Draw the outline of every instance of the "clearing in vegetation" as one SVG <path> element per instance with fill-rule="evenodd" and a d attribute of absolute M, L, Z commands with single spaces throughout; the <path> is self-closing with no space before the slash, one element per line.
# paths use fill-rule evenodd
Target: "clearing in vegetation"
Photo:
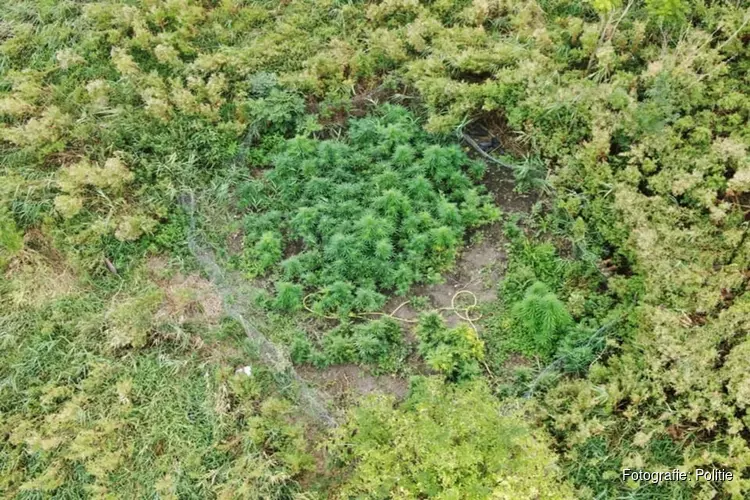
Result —
<path fill-rule="evenodd" d="M 19 0 L 0 3 L 0 490 L 7 498 L 364 498 L 631 499 L 746 498 L 750 495 L 750 386 L 747 379 L 750 349 L 750 6 L 741 1 L 663 0 Z M 622 480 L 622 470 L 721 469 L 732 470 L 735 480 L 649 483 Z"/>

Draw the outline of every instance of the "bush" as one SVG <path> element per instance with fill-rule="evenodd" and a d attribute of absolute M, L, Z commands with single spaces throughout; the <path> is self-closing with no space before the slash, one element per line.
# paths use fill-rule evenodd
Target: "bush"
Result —
<path fill-rule="evenodd" d="M 293 353 L 299 358 L 294 362 L 311 362 L 323 366 L 355 362 L 362 364 L 375 365 L 376 370 L 388 372 L 394 372 L 406 354 L 401 327 L 397 321 L 389 318 L 385 318 L 354 325 L 348 323 L 338 326 L 325 334 L 322 344 L 322 352 L 316 354 L 308 340 L 295 339 L 293 346 Z"/>
<path fill-rule="evenodd" d="M 386 368 L 393 368 L 397 357 L 403 354 L 403 332 L 398 322 L 389 318 L 372 321 L 354 327 L 354 331 L 352 336 L 357 352 L 359 362 L 369 364 L 376 364 Z"/>
<path fill-rule="evenodd" d="M 395 498 L 511 498 L 521 500 L 574 498 L 571 488 L 563 481 L 545 436 L 530 429 L 521 414 L 500 407 L 484 383 L 480 381 L 458 385 L 446 385 L 435 379 L 423 379 L 416 382 L 408 399 L 401 405 L 394 408 L 394 400 L 386 397 L 371 397 L 350 412 L 347 424 L 338 430 L 332 445 L 334 456 L 344 464 L 354 464 L 353 471 L 341 487 L 338 497 L 380 499 Z"/>
<path fill-rule="evenodd" d="M 537 353 L 547 358 L 553 354 L 561 337 L 563 337 L 572 325 L 573 321 L 564 304 L 543 283 L 537 282 L 529 287 L 525 294 L 524 298 L 513 306 L 512 313 L 518 329 L 519 340 L 527 354 Z"/>
<path fill-rule="evenodd" d="M 436 313 L 428 313 L 421 317 L 417 330 L 417 335 L 419 339 L 419 351 L 431 368 L 443 374 L 446 379 L 453 381 L 470 379 L 480 374 L 481 370 L 479 362 L 484 359 L 484 344 L 478 337 L 476 331 L 468 325 L 463 324 L 455 328 L 447 328 L 442 317 Z"/>
<path fill-rule="evenodd" d="M 302 308 L 303 304 L 303 291 L 301 286 L 285 282 L 279 282 L 275 283 L 277 294 L 273 304 L 274 308 L 281 311 L 293 312 Z"/>

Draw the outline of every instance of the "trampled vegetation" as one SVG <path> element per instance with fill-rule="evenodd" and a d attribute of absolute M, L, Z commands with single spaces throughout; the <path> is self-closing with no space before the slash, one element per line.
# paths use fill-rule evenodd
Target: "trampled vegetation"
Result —
<path fill-rule="evenodd" d="M 283 2 L 240 0 L 19 0 L 0 4 L 0 489 L 9 498 L 634 498 L 747 498 L 750 494 L 750 360 L 750 125 L 750 8 L 746 3 L 691 0 L 292 0 Z M 649 483 L 621 480 L 622 468 L 650 470 L 721 468 L 734 471 L 734 481 Z"/>

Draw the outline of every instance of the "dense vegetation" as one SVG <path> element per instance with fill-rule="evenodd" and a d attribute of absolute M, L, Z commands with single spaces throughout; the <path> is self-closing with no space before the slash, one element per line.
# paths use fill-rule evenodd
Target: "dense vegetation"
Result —
<path fill-rule="evenodd" d="M 503 414 L 485 384 L 480 382 L 468 383 L 460 388 L 446 387 L 435 379 L 420 381 L 400 408 L 394 410 L 394 401 L 386 399 L 372 399 L 355 409 L 347 425 L 339 430 L 340 434 L 334 442 L 334 454 L 339 462 L 356 464 L 353 474 L 343 493 L 348 496 L 364 495 L 371 498 L 416 497 L 423 496 L 439 498 L 488 498 L 530 500 L 536 498 L 565 499 L 574 498 L 570 489 L 560 482 L 559 469 L 545 444 L 512 413 Z"/>
<path fill-rule="evenodd" d="M 750 348 L 750 125 L 750 8 L 743 2 L 688 0 L 384 0 L 257 0 L 16 1 L 0 4 L 0 491 L 12 498 L 746 498 L 750 493 L 750 388 L 747 377 Z M 496 300 L 480 303 L 454 325 L 418 291 L 450 274 L 463 249 L 486 238 L 504 253 Z M 410 379 L 408 395 L 329 398 L 311 391 L 290 365 L 268 362 L 268 344 L 249 334 L 259 327 L 298 367 L 323 374 L 339 364 Z M 650 484 L 621 481 L 620 469 L 726 468 L 736 473 L 734 481 Z M 489 174 L 510 166 L 519 190 L 534 190 L 541 198 L 528 213 L 515 213 L 493 194 Z M 253 287 L 252 301 L 227 292 L 224 274 Z M 392 315 L 391 296 L 406 296 L 418 318 Z M 500 148 L 470 139 L 476 126 L 491 129 Z M 312 400 L 335 416 L 333 424 L 309 409 Z"/>
<path fill-rule="evenodd" d="M 447 147 L 428 143 L 416 120 L 403 108 L 388 106 L 381 110 L 382 116 L 351 121 L 347 133 L 350 143 L 337 140 L 319 141 L 298 137 L 278 146 L 280 151 L 273 159 L 273 168 L 264 172 L 263 178 L 250 180 L 240 187 L 240 206 L 253 209 L 245 217 L 245 266 L 251 276 L 261 274 L 278 264 L 276 309 L 295 310 L 302 307 L 303 291 L 312 291 L 314 298 L 310 305 L 322 315 L 380 310 L 387 299 L 381 291 L 390 290 L 403 294 L 415 283 L 436 279 L 437 274 L 452 264 L 465 231 L 498 218 L 498 212 L 487 195 L 479 194 L 462 167 L 469 167 L 477 178 L 484 172 L 484 163 L 472 162 L 457 146 Z M 301 242 L 303 250 L 282 261 L 285 248 L 295 241 Z"/>

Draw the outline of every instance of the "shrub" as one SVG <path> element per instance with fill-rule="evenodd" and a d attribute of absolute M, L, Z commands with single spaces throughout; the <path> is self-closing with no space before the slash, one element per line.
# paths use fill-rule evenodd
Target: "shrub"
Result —
<path fill-rule="evenodd" d="M 573 321 L 564 304 L 543 283 L 537 282 L 530 286 L 526 292 L 524 298 L 513 306 L 512 312 L 524 350 L 529 354 L 534 353 L 547 357 L 554 353 L 557 343 L 572 325 Z"/>
<path fill-rule="evenodd" d="M 322 352 L 318 352 L 307 339 L 294 339 L 292 346 L 293 355 L 296 356 L 295 362 L 309 362 L 321 366 L 326 366 L 347 363 L 356 363 L 374 365 L 375 371 L 394 372 L 406 355 L 406 349 L 400 324 L 389 317 L 357 324 L 345 323 L 327 332 L 322 341 Z"/>
<path fill-rule="evenodd" d="M 394 358 L 402 354 L 403 348 L 403 333 L 398 322 L 389 318 L 378 320 L 370 321 L 354 327 L 352 338 L 356 349 L 359 362 L 379 365 L 385 368 L 392 368 Z"/>
<path fill-rule="evenodd" d="M 261 273 L 281 260 L 282 252 L 281 239 L 278 234 L 269 231 L 263 233 L 253 247 L 252 257 L 254 260 L 251 264 L 255 269 L 256 272 Z"/>
<path fill-rule="evenodd" d="M 275 88 L 268 90 L 262 88 L 270 83 L 261 82 L 257 77 L 253 82 L 253 91 L 263 96 L 248 100 L 243 109 L 248 116 L 251 126 L 250 132 L 255 138 L 262 134 L 278 134 L 285 135 L 293 132 L 304 112 L 304 99 L 296 93 Z"/>
<path fill-rule="evenodd" d="M 302 286 L 284 282 L 275 283 L 277 294 L 273 304 L 273 307 L 278 310 L 290 312 L 296 311 L 302 308 L 303 294 Z"/>
<path fill-rule="evenodd" d="M 323 350 L 327 364 L 343 364 L 355 361 L 356 357 L 356 347 L 348 332 L 343 329 L 338 329 L 327 333 L 323 340 Z"/>
<path fill-rule="evenodd" d="M 407 498 L 510 498 L 522 500 L 542 499 L 549 500 L 574 498 L 571 488 L 563 481 L 543 433 L 531 430 L 521 414 L 500 407 L 484 383 L 480 381 L 458 385 L 446 385 L 435 379 L 424 379 L 415 383 L 408 399 L 401 405 L 394 408 L 394 400 L 386 397 L 371 397 L 350 411 L 348 423 L 337 431 L 332 446 L 335 457 L 344 464 L 354 464 L 352 472 L 339 490 L 339 498 L 361 498 L 383 499 L 396 497 Z"/>
<path fill-rule="evenodd" d="M 429 313 L 422 316 L 417 329 L 417 334 L 419 341 L 419 351 L 431 368 L 443 374 L 447 380 L 455 381 L 473 378 L 481 373 L 479 362 L 484 359 L 484 344 L 478 337 L 476 331 L 468 325 L 464 324 L 454 328 L 447 328 L 442 317 L 436 313 Z"/>
<path fill-rule="evenodd" d="M 292 338 L 290 345 L 290 357 L 293 363 L 298 364 L 302 364 L 312 362 L 313 358 L 313 347 L 311 342 L 307 335 L 304 332 L 300 332 Z"/>

